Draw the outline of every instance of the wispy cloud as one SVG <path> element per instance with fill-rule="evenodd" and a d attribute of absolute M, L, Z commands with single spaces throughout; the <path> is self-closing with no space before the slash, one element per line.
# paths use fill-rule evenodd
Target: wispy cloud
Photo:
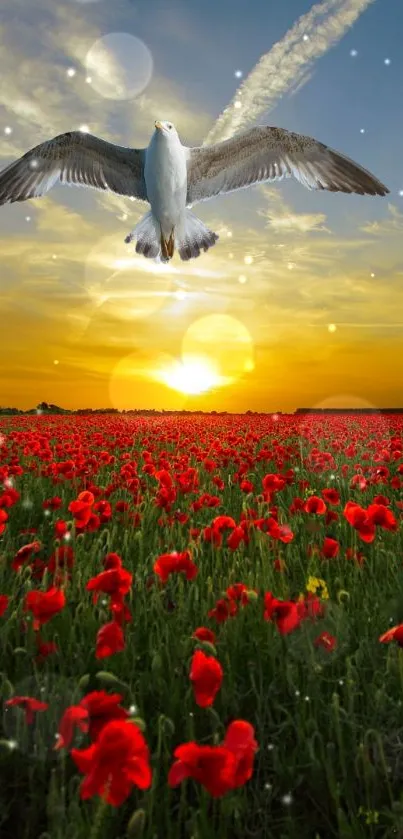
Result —
<path fill-rule="evenodd" d="M 211 144 L 228 138 L 240 130 L 246 127 L 273 108 L 284 94 L 302 86 L 310 77 L 310 71 L 315 61 L 323 55 L 340 40 L 365 10 L 375 0 L 327 0 L 313 6 L 308 13 L 302 16 L 286 34 L 283 39 L 275 44 L 270 51 L 262 56 L 255 67 L 238 89 L 230 104 L 227 106 L 205 138 L 204 144 Z"/>

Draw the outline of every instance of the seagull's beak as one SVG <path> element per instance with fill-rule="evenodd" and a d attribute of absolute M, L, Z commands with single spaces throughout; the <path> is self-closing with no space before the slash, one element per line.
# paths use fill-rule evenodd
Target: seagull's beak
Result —
<path fill-rule="evenodd" d="M 156 121 L 155 124 L 155 128 L 158 130 L 162 131 L 163 129 L 162 123 L 160 121 Z"/>

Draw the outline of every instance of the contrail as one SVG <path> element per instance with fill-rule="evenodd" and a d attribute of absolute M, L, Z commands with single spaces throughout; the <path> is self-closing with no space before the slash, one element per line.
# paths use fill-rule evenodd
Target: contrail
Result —
<path fill-rule="evenodd" d="M 268 53 L 264 54 L 237 91 L 229 106 L 222 113 L 204 140 L 204 144 L 211 144 L 228 138 L 252 123 L 263 114 L 274 108 L 282 95 L 310 78 L 310 69 L 314 62 L 338 42 L 374 0 L 324 0 L 324 2 L 314 5 L 308 13 L 302 16 L 286 34 L 282 40 L 276 43 Z"/>

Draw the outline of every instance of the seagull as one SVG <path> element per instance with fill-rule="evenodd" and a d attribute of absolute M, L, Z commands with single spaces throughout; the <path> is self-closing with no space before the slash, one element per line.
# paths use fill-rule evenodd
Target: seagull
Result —
<path fill-rule="evenodd" d="M 57 183 L 89 187 L 108 191 L 149 203 L 150 208 L 126 238 L 127 244 L 136 239 L 136 253 L 167 263 L 173 256 L 176 247 L 181 259 L 187 261 L 212 247 L 219 237 L 188 209 L 196 203 L 259 183 L 275 181 L 292 176 L 307 188 L 364 195 L 387 195 L 390 191 L 368 171 L 345 156 L 313 138 L 273 126 L 258 126 L 211 146 L 187 147 L 183 146 L 173 122 L 156 120 L 154 132 L 147 148 L 125 148 L 79 130 L 61 134 L 34 147 L 0 173 L 0 204 L 22 201 L 44 195 Z"/>

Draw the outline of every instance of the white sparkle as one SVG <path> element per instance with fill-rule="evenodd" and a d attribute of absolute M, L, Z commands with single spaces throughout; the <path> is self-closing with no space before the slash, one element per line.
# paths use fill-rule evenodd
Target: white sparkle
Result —
<path fill-rule="evenodd" d="M 136 705 L 134 704 L 133 704 L 129 706 L 129 710 L 131 714 L 135 714 L 137 711 L 138 710 Z"/>
<path fill-rule="evenodd" d="M 81 125 L 79 129 L 81 133 L 88 133 L 90 129 L 89 129 L 88 125 L 84 124 L 82 125 Z"/>
<path fill-rule="evenodd" d="M 245 284 L 247 281 L 247 277 L 244 275 L 240 275 L 238 278 L 238 282 L 242 284 Z"/>
<path fill-rule="evenodd" d="M 339 684 L 341 687 L 344 683 L 344 680 L 342 679 L 339 680 Z"/>
<path fill-rule="evenodd" d="M 46 509 L 44 511 L 44 515 L 47 517 L 49 517 L 51 514 L 50 510 Z"/>
<path fill-rule="evenodd" d="M 31 217 L 30 216 L 26 216 L 25 219 L 28 223 L 29 222 L 31 221 Z"/>
<path fill-rule="evenodd" d="M 242 76 L 243 75 L 241 70 L 236 70 L 234 74 L 236 78 L 241 78 Z"/>
<path fill-rule="evenodd" d="M 250 255 L 248 255 L 244 257 L 244 263 L 249 265 L 253 263 L 253 257 Z"/>
<path fill-rule="evenodd" d="M 287 266 L 288 270 L 292 270 L 296 267 L 296 263 L 292 262 L 288 262 Z"/>
<path fill-rule="evenodd" d="M 92 78 L 91 76 L 87 76 L 85 80 L 87 82 L 85 83 L 91 84 L 92 82 Z"/>
<path fill-rule="evenodd" d="M 4 130 L 4 134 L 9 135 L 11 135 L 13 131 L 12 127 L 10 126 L 5 126 Z"/>
<path fill-rule="evenodd" d="M 234 107 L 237 109 L 240 109 L 242 106 L 242 102 L 238 100 L 237 99 L 234 103 Z"/>
<path fill-rule="evenodd" d="M 307 42 L 308 40 L 309 42 L 309 36 L 306 34 L 304 34 L 303 37 L 303 41 Z"/>
<path fill-rule="evenodd" d="M 300 696 L 300 692 L 299 690 L 295 690 L 295 696 L 298 697 Z"/>
<path fill-rule="evenodd" d="M 33 503 L 30 499 L 26 498 L 21 503 L 23 508 L 28 509 L 32 508 L 33 507 Z"/>
<path fill-rule="evenodd" d="M 17 741 L 13 740 L 9 740 L 8 742 L 8 746 L 10 750 L 13 750 L 18 748 L 18 744 Z"/>
<path fill-rule="evenodd" d="M 65 541 L 70 541 L 71 539 L 71 535 L 68 531 L 67 533 L 65 533 L 63 538 L 64 538 Z"/>
<path fill-rule="evenodd" d="M 267 745 L 267 749 L 270 751 L 274 749 L 274 745 L 270 743 Z"/>
<path fill-rule="evenodd" d="M 233 234 L 232 235 L 232 231 L 228 230 L 227 233 L 227 237 L 230 238 L 231 238 Z"/>
<path fill-rule="evenodd" d="M 310 697 L 306 695 L 305 697 L 305 701 L 308 702 L 310 701 Z"/>
<path fill-rule="evenodd" d="M 399 196 L 402 197 L 403 197 L 403 189 L 399 190 Z"/>
<path fill-rule="evenodd" d="M 186 299 L 187 295 L 186 291 L 180 289 L 175 292 L 174 293 L 175 298 L 179 301 L 182 301 Z"/>
<path fill-rule="evenodd" d="M 287 793 L 289 794 L 284 795 L 281 800 L 283 805 L 288 806 L 290 806 L 292 803 L 293 799 L 291 793 Z"/>
<path fill-rule="evenodd" d="M 4 481 L 4 485 L 3 483 L 4 488 L 11 488 L 14 486 L 13 479 L 11 478 L 6 478 Z"/>
<path fill-rule="evenodd" d="M 375 273 L 372 272 L 370 276 L 372 277 L 370 278 L 374 278 L 375 277 Z"/>
<path fill-rule="evenodd" d="M 76 74 L 76 72 L 75 68 L 70 67 L 67 71 L 67 76 L 71 78 L 75 76 Z"/>
<path fill-rule="evenodd" d="M 359 54 L 358 53 L 356 49 L 352 49 L 351 51 L 350 49 L 350 55 L 351 57 L 355 57 Z"/>
<path fill-rule="evenodd" d="M 337 328 L 335 324 L 333 323 L 332 323 L 328 325 L 328 331 L 332 333 L 334 333 L 335 332 Z"/>
<path fill-rule="evenodd" d="M 29 163 L 30 168 L 34 170 L 37 169 L 39 164 L 37 159 L 33 158 Z"/>
<path fill-rule="evenodd" d="M 335 480 L 335 476 L 334 474 L 330 474 L 330 480 Z"/>
<path fill-rule="evenodd" d="M 52 259 L 55 260 L 57 259 L 57 255 L 56 254 L 52 254 Z"/>
<path fill-rule="evenodd" d="M 59 360 L 55 359 L 53 363 L 55 364 L 53 365 L 57 365 L 59 364 Z"/>
<path fill-rule="evenodd" d="M 120 220 L 125 221 L 128 219 L 128 215 L 126 214 L 124 214 L 122 215 Z"/>
<path fill-rule="evenodd" d="M 389 58 L 385 58 L 384 63 L 385 65 L 389 66 L 391 64 L 391 60 Z"/>
<path fill-rule="evenodd" d="M 361 134 L 364 134 L 365 133 L 365 129 L 363 128 L 361 128 L 360 131 Z"/>
<path fill-rule="evenodd" d="M 272 785 L 268 782 L 264 784 L 264 789 L 270 791 L 272 789 Z"/>

